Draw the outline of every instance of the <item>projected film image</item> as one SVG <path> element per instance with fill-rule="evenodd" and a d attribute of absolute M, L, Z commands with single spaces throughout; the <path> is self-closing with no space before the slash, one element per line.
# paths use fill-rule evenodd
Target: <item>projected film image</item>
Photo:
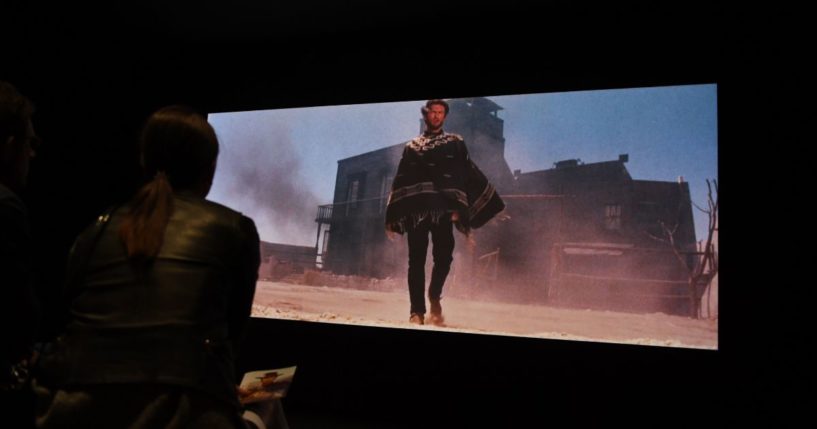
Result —
<path fill-rule="evenodd" d="M 709 84 L 443 99 L 427 105 L 428 100 L 213 113 L 208 116 L 222 144 L 210 199 L 244 213 L 255 221 L 261 238 L 261 263 L 252 315 L 256 317 L 381 327 L 717 350 L 718 346 L 718 170 L 717 85 Z"/>

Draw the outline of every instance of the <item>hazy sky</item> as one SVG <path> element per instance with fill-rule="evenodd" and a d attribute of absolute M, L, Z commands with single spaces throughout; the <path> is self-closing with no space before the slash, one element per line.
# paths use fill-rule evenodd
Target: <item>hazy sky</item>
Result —
<path fill-rule="evenodd" d="M 503 107 L 498 116 L 504 120 L 505 156 L 511 169 L 526 172 L 552 168 L 556 161 L 577 158 L 586 163 L 616 160 L 620 154 L 629 154 L 628 171 L 635 180 L 677 181 L 679 175 L 689 182 L 693 203 L 706 207 L 706 179 L 717 178 L 717 92 L 715 84 L 646 88 L 584 91 L 527 95 L 485 96 Z M 332 203 L 338 160 L 409 140 L 419 133 L 421 101 L 210 114 L 209 120 L 217 132 L 221 145 L 218 168 L 209 198 L 247 214 L 255 220 L 263 241 L 315 246 L 317 225 L 314 221 L 318 205 Z M 707 217 L 693 208 L 697 240 L 705 238 Z"/>

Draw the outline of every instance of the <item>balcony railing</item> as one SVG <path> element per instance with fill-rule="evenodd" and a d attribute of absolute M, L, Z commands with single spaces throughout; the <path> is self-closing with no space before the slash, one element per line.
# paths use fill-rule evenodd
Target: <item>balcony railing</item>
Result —
<path fill-rule="evenodd" d="M 333 216 L 344 218 L 353 217 L 371 217 L 385 214 L 386 205 L 388 197 L 381 197 L 362 199 L 318 206 L 318 213 L 316 218 L 316 222 L 323 223 L 330 223 Z"/>
<path fill-rule="evenodd" d="M 315 222 L 320 223 L 330 223 L 332 216 L 333 208 L 333 204 L 322 205 L 318 206 L 318 212 L 316 217 Z"/>

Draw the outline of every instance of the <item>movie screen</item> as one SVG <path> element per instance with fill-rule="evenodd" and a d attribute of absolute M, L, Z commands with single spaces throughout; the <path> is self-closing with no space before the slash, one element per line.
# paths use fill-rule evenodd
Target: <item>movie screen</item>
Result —
<path fill-rule="evenodd" d="M 212 113 L 208 116 L 219 137 L 221 148 L 214 184 L 208 198 L 252 217 L 261 237 L 261 263 L 252 315 L 256 317 L 353 325 L 716 350 L 718 346 L 718 168 L 717 85 L 709 84 L 444 99 L 442 104 L 417 101 Z"/>

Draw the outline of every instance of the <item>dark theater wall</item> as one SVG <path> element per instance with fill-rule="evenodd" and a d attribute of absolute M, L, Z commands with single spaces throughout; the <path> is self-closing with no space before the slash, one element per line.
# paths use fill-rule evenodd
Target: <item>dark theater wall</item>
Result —
<path fill-rule="evenodd" d="M 756 81 L 744 71 L 765 63 L 760 56 L 777 56 L 777 46 L 752 32 L 753 19 L 744 18 L 718 3 L 680 8 L 635 4 L 585 7 L 561 2 L 535 7 L 525 2 L 441 4 L 408 2 L 286 2 L 181 2 L 144 1 L 105 6 L 56 5 L 37 2 L 2 7 L 4 18 L 15 15 L 14 25 L 1 27 L 0 79 L 12 81 L 39 106 L 34 123 L 45 144 L 31 172 L 31 185 L 26 194 L 38 247 L 39 288 L 52 323 L 60 305 L 56 297 L 66 253 L 74 236 L 104 208 L 128 197 L 139 182 L 136 134 L 150 111 L 170 103 L 187 103 L 206 112 L 575 90 L 700 83 L 718 83 L 721 161 L 757 134 L 741 125 L 759 119 L 747 106 L 746 88 Z M 802 382 L 789 379 L 787 352 L 798 348 L 764 322 L 777 314 L 758 315 L 763 289 L 737 270 L 737 232 L 725 233 L 719 351 L 686 350 L 303 323 L 254 319 L 240 357 L 241 370 L 298 365 L 290 395 L 284 401 L 292 428 L 542 427 L 565 422 L 574 426 L 610 426 L 615 423 L 640 426 L 707 426 L 728 421 L 785 418 L 773 397 L 785 394 Z M 736 168 L 721 163 L 722 182 L 733 195 L 727 220 L 736 222 L 741 186 L 729 182 Z M 754 96 L 768 98 L 767 88 L 753 86 Z"/>

